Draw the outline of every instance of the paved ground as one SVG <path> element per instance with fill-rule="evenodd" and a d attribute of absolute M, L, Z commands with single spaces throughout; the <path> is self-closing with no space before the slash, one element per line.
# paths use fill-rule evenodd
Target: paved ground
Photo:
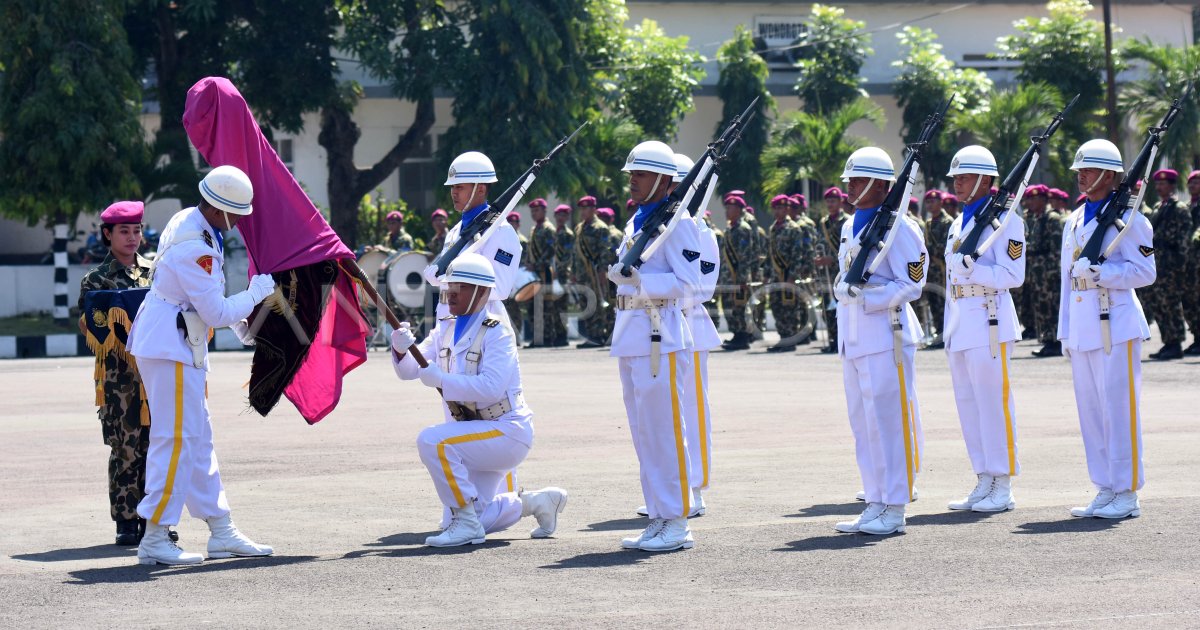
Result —
<path fill-rule="evenodd" d="M 85 359 L 0 361 L 6 401 L 0 414 L 0 627 L 121 627 L 168 626 L 338 627 L 697 626 L 999 627 L 1200 627 L 1200 549 L 1194 534 L 1200 492 L 1199 362 L 1145 363 L 1143 402 L 1147 479 L 1143 517 L 1120 522 L 1070 519 L 1067 508 L 1090 499 L 1066 361 L 1026 359 L 1034 345 L 1019 345 L 1013 372 L 1024 474 L 1016 483 L 1017 511 L 990 516 L 948 513 L 945 503 L 974 485 L 959 433 L 944 356 L 939 352 L 918 353 L 918 389 L 928 437 L 918 502 L 911 507 L 907 534 L 884 538 L 836 534 L 831 524 L 861 509 L 851 499 L 858 487 L 837 359 L 810 350 L 785 357 L 756 350 L 712 358 L 715 458 L 709 516 L 693 520 L 696 549 L 661 556 L 619 549 L 619 538 L 643 527 L 631 510 L 640 503 L 635 460 L 621 407 L 615 361 L 599 351 L 531 350 L 522 355 L 528 398 L 536 413 L 537 444 L 522 472 L 526 486 L 562 485 L 572 493 L 556 540 L 529 540 L 530 520 L 470 550 L 435 550 L 419 546 L 440 515 L 435 495 L 412 445 L 416 431 L 439 416 L 436 397 L 418 385 L 398 382 L 381 353 L 349 376 L 341 407 L 319 425 L 309 428 L 286 402 L 267 420 L 244 411 L 249 354 L 219 354 L 210 381 L 217 445 L 236 520 L 244 531 L 278 550 L 271 559 L 214 561 L 192 568 L 137 567 L 133 550 L 112 547 L 104 478 L 106 454 L 91 402 L 91 363 Z M 184 546 L 202 551 L 207 538 L 202 522 L 188 520 L 180 528 Z"/>

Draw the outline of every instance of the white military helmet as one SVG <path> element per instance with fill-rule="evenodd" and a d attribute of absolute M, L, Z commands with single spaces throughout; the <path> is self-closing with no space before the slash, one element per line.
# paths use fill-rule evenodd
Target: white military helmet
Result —
<path fill-rule="evenodd" d="M 953 157 L 947 176 L 952 177 L 961 174 L 977 174 L 998 177 L 999 175 L 996 161 L 992 153 L 985 147 L 978 145 L 970 145 L 959 150 Z"/>
<path fill-rule="evenodd" d="M 455 158 L 449 167 L 447 180 L 444 185 L 449 186 L 457 184 L 484 184 L 498 182 L 495 169 L 491 161 L 485 154 L 475 151 L 468 151 Z"/>
<path fill-rule="evenodd" d="M 247 175 L 237 167 L 230 165 L 221 165 L 211 170 L 202 180 L 199 185 L 199 190 L 202 198 L 215 208 L 236 215 L 250 215 L 253 210 L 251 203 L 253 196 L 253 186 Z"/>
<path fill-rule="evenodd" d="M 638 171 L 646 171 L 669 176 L 674 178 L 678 172 L 674 153 L 670 147 L 661 141 L 645 141 L 634 147 L 628 155 L 626 164 L 621 171 L 627 172 Z"/>
<path fill-rule="evenodd" d="M 496 279 L 494 269 L 485 257 L 476 253 L 467 252 L 459 255 L 448 266 L 447 271 L 443 279 L 444 283 L 462 283 L 491 288 L 496 287 Z"/>
<path fill-rule="evenodd" d="M 1124 172 L 1122 157 L 1118 148 L 1111 142 L 1105 139 L 1094 139 L 1084 143 L 1077 151 L 1070 170 L 1079 170 L 1085 168 L 1095 168 L 1118 172 Z"/>
<path fill-rule="evenodd" d="M 677 171 L 672 181 L 676 183 L 682 182 L 683 180 L 694 165 L 694 161 L 686 155 L 677 152 L 674 156 Z"/>
<path fill-rule="evenodd" d="M 864 177 L 892 181 L 896 179 L 893 163 L 889 155 L 883 150 L 877 147 L 864 147 L 853 152 L 847 161 L 841 177 L 844 183 L 853 177 Z"/>

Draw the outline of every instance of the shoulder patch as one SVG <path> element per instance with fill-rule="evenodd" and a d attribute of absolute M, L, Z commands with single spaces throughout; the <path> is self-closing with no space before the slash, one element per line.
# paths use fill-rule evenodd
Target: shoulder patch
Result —
<path fill-rule="evenodd" d="M 1146 246 L 1139 246 L 1138 251 L 1145 257 L 1149 257 L 1154 254 L 1154 248 Z"/>
<path fill-rule="evenodd" d="M 513 254 L 501 249 L 498 249 L 494 257 L 495 260 L 509 267 L 512 263 L 513 258 Z"/>
<path fill-rule="evenodd" d="M 692 262 L 699 258 L 700 254 L 696 251 L 685 249 L 681 251 L 683 255 L 688 262 Z"/>
<path fill-rule="evenodd" d="M 213 264 L 213 257 L 209 255 L 203 255 L 196 260 L 196 263 L 202 268 L 210 275 L 212 274 Z"/>
<path fill-rule="evenodd" d="M 1025 244 L 1019 241 L 1010 239 L 1008 242 L 1007 250 L 1007 254 L 1011 260 L 1018 260 L 1023 254 Z"/>
<path fill-rule="evenodd" d="M 925 254 L 922 254 L 921 259 L 915 262 L 907 262 L 907 270 L 910 280 L 914 282 L 920 282 L 924 277 Z"/>
<path fill-rule="evenodd" d="M 501 321 L 493 318 L 489 318 L 481 322 L 481 326 L 489 328 L 493 328 L 500 325 Z"/>
<path fill-rule="evenodd" d="M 715 269 L 717 265 L 713 262 L 705 261 L 701 260 L 701 270 L 702 274 L 711 274 Z"/>

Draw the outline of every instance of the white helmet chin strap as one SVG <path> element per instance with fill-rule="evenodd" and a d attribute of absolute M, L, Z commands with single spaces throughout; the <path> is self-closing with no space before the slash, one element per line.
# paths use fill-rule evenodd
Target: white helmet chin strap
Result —
<path fill-rule="evenodd" d="M 657 176 L 654 184 L 651 189 L 644 197 L 638 204 L 645 204 L 653 194 L 654 194 L 662 180 L 663 174 L 659 173 Z"/>
<path fill-rule="evenodd" d="M 227 230 L 225 231 L 231 231 L 232 229 L 228 216 L 228 212 L 221 211 Z"/>
<path fill-rule="evenodd" d="M 868 184 L 864 187 L 862 192 L 858 196 L 851 204 L 857 208 L 858 204 L 865 196 L 870 190 L 877 178 L 869 178 Z"/>
<path fill-rule="evenodd" d="M 974 197 L 979 188 L 980 184 L 981 184 L 983 175 L 981 174 L 977 174 L 977 178 L 975 183 L 967 199 L 964 203 L 971 202 L 975 201 Z"/>
<path fill-rule="evenodd" d="M 1098 186 L 1103 177 L 1103 172 L 1087 189 L 1083 191 L 1085 195 L 1090 195 L 1093 190 Z M 1104 172 L 1110 172 L 1109 170 Z"/>

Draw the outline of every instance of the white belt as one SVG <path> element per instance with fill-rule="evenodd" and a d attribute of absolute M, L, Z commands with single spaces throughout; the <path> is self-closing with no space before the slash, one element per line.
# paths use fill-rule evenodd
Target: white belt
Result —
<path fill-rule="evenodd" d="M 522 394 L 518 394 L 515 398 L 515 406 L 507 397 L 491 405 L 474 409 L 463 403 L 458 403 L 449 406 L 453 417 L 458 421 L 471 420 L 495 420 L 516 409 L 527 406 Z"/>
<path fill-rule="evenodd" d="M 165 296 L 152 287 L 149 292 L 149 295 L 159 300 L 177 307 L 183 308 L 184 302 L 178 301 Z"/>
<path fill-rule="evenodd" d="M 617 310 L 641 310 L 654 309 L 673 308 L 678 306 L 678 299 L 651 299 L 628 295 L 617 295 Z"/>
<path fill-rule="evenodd" d="M 1071 277 L 1071 287 L 1072 291 L 1088 291 L 1102 288 L 1099 284 L 1086 278 L 1081 278 Z"/>
<path fill-rule="evenodd" d="M 987 297 L 996 295 L 1007 292 L 1007 290 L 1000 290 L 977 284 L 953 284 L 951 287 L 951 298 L 956 299 L 971 297 Z"/>

